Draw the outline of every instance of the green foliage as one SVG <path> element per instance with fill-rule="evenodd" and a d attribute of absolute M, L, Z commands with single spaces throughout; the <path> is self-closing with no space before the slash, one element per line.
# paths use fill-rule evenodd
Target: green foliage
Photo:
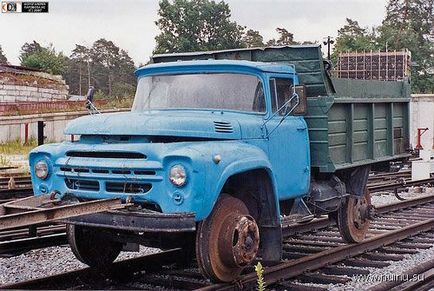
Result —
<path fill-rule="evenodd" d="M 1 45 L 0 47 L 0 64 L 7 64 L 8 62 L 7 58 L 6 57 L 3 52 Z"/>
<path fill-rule="evenodd" d="M 102 100 L 107 99 L 107 95 L 100 89 L 98 89 L 94 94 L 94 100 Z"/>
<path fill-rule="evenodd" d="M 113 84 L 113 91 L 112 93 L 114 97 L 118 98 L 122 98 L 131 97 L 135 95 L 135 87 L 134 85 L 122 82 L 117 82 Z"/>
<path fill-rule="evenodd" d="M 69 85 L 69 89 L 72 93 L 80 95 L 85 95 L 91 82 L 90 76 L 91 78 L 90 64 L 91 60 L 90 55 L 90 51 L 87 47 L 80 45 L 76 44 L 76 46 L 70 55 L 68 72 L 65 76 Z"/>
<path fill-rule="evenodd" d="M 255 270 L 257 277 L 257 290 L 260 291 L 265 291 L 265 283 L 263 275 L 264 270 L 262 265 L 259 261 L 255 266 Z"/>
<path fill-rule="evenodd" d="M 194 51 L 215 50 L 237 48 L 245 46 L 241 39 L 245 28 L 230 20 L 231 14 L 229 6 L 223 1 L 218 2 L 207 0 L 162 0 L 159 4 L 159 9 L 158 11 L 159 19 L 155 22 L 161 32 L 156 37 L 156 47 L 153 53 L 164 53 Z"/>
<path fill-rule="evenodd" d="M 70 87 L 70 92 L 74 94 L 85 95 L 90 85 L 101 91 L 100 97 L 111 98 L 122 96 L 131 96 L 131 88 L 135 86 L 136 82 L 134 74 L 135 69 L 134 62 L 125 50 L 121 49 L 111 41 L 102 38 L 94 42 L 90 48 L 77 44 L 70 57 L 70 62 L 69 69 L 65 77 Z M 127 92 L 120 92 L 125 89 Z M 119 84 L 123 84 L 121 87 Z"/>
<path fill-rule="evenodd" d="M 336 60 L 339 53 L 357 51 L 368 51 L 377 49 L 376 43 L 376 39 L 375 30 L 369 32 L 367 28 L 361 28 L 358 22 L 351 19 L 347 18 L 346 23 L 342 28 L 338 30 L 338 35 L 336 39 L 336 43 L 333 52 L 332 60 Z"/>
<path fill-rule="evenodd" d="M 3 155 L 12 155 L 16 154 L 27 155 L 30 151 L 31 150 L 37 146 L 37 142 L 35 138 L 30 138 L 28 144 L 24 144 L 22 143 L 24 142 L 19 139 L 14 140 L 3 143 L 0 143 L 0 154 Z"/>
<path fill-rule="evenodd" d="M 263 38 L 258 31 L 252 29 L 249 29 L 245 34 L 242 39 L 243 43 L 249 48 L 258 47 L 264 47 Z"/>
<path fill-rule="evenodd" d="M 277 40 L 273 38 L 266 43 L 267 46 L 280 46 L 291 45 L 300 44 L 294 40 L 294 35 L 284 28 L 276 28 L 276 32 L 279 34 L 279 38 Z"/>
<path fill-rule="evenodd" d="M 65 73 L 67 66 L 67 59 L 61 52 L 57 53 L 52 45 L 50 45 L 47 47 L 41 47 L 38 43 L 34 41 L 34 43 L 30 44 L 27 43 L 23 45 L 21 55 L 20 54 L 21 65 L 24 66 L 37 69 L 51 74 L 60 75 Z"/>
<path fill-rule="evenodd" d="M 21 63 L 23 62 L 23 58 L 24 59 L 30 55 L 39 52 L 41 49 L 42 51 L 42 46 L 37 42 L 34 39 L 33 42 L 29 43 L 25 43 L 21 48 L 21 53 L 19 58 Z"/>
<path fill-rule="evenodd" d="M 0 154 L 0 166 L 3 167 L 7 167 L 12 165 L 11 161 L 5 156 L 2 154 Z"/>

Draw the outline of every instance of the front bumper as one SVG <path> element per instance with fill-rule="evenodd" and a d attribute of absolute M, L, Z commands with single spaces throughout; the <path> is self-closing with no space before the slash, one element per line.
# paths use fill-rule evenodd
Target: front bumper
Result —
<path fill-rule="evenodd" d="M 196 230 L 195 215 L 194 213 L 164 213 L 148 210 L 135 211 L 123 210 L 114 210 L 101 213 L 80 216 L 62 220 L 63 223 L 95 227 L 106 228 L 116 230 L 143 232 L 148 232 L 159 233 L 157 232 L 172 233 L 193 232 Z"/>

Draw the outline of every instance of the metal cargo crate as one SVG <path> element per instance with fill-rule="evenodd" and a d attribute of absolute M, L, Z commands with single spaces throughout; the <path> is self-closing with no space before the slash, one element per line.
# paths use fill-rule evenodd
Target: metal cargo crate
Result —
<path fill-rule="evenodd" d="M 311 167 L 321 172 L 332 172 L 342 169 L 388 161 L 408 157 L 409 139 L 409 82 L 393 82 L 337 79 L 333 81 L 337 93 L 329 96 L 321 96 L 308 99 L 308 113 L 305 117 L 308 124 L 311 150 Z"/>

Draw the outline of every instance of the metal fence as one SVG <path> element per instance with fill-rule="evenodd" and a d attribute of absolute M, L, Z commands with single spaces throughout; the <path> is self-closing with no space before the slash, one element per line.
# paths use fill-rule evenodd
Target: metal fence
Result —
<path fill-rule="evenodd" d="M 382 51 L 360 52 L 348 52 L 339 54 L 336 66 L 333 71 L 333 75 L 338 78 L 349 79 L 379 80 L 384 81 L 391 81 L 402 80 L 410 76 L 411 60 L 411 52 L 407 50 L 397 52 L 395 51 L 380 52 Z"/>

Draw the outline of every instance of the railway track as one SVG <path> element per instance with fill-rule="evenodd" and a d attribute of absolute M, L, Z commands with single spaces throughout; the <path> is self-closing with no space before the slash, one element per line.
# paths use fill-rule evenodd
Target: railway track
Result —
<path fill-rule="evenodd" d="M 65 225 L 43 225 L 41 226 L 33 226 L 3 231 L 0 232 L 0 257 L 6 257 L 21 254 L 30 250 L 65 244 L 67 243 L 66 234 L 66 229 Z"/>
<path fill-rule="evenodd" d="M 377 211 L 378 218 L 372 222 L 371 229 L 366 240 L 358 244 L 344 244 L 334 223 L 323 218 L 305 224 L 284 228 L 291 230 L 284 232 L 284 261 L 274 266 L 265 267 L 264 280 L 269 287 L 276 290 L 292 289 L 297 290 L 322 290 L 326 287 L 306 285 L 306 283 L 327 284 L 344 284 L 352 280 L 353 276 L 368 276 L 366 268 L 384 268 L 393 261 L 403 260 L 405 254 L 413 254 L 433 246 L 434 242 L 434 195 L 379 207 Z M 201 276 L 195 267 L 185 268 L 178 268 L 173 264 L 180 255 L 180 249 L 117 263 L 104 274 L 96 273 L 90 269 L 86 269 L 11 285 L 0 286 L 0 288 L 75 289 L 143 289 L 148 290 L 167 289 L 190 290 L 198 289 L 205 290 L 235 290 L 242 288 L 249 290 L 256 287 L 257 276 L 250 267 L 236 284 L 212 284 Z M 378 284 L 375 290 L 387 290 L 391 287 Z M 428 268 L 425 272 L 428 279 L 433 277 Z"/>
<path fill-rule="evenodd" d="M 8 202 L 14 199 L 27 197 L 32 195 L 33 193 L 32 187 L 31 180 L 30 176 L 19 176 L 15 177 L 0 177 L 0 204 L 3 203 Z"/>

